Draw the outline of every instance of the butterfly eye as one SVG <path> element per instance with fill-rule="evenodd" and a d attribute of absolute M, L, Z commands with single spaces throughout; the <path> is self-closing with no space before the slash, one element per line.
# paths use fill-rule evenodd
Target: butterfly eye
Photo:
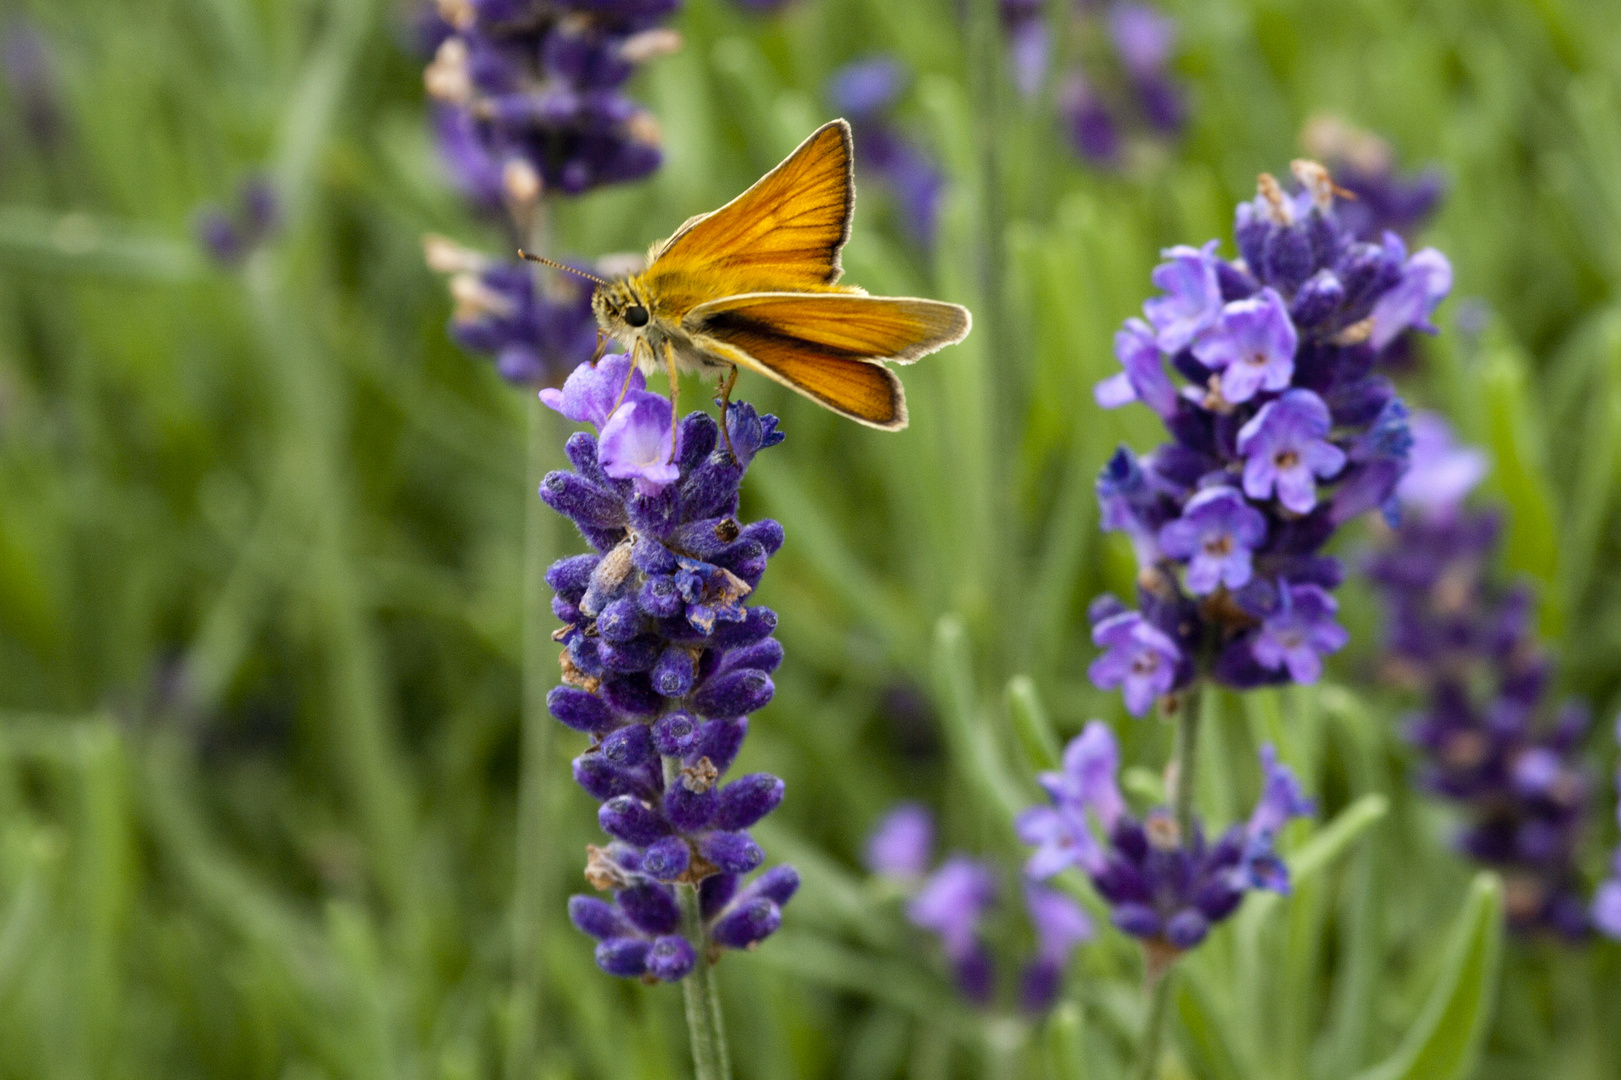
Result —
<path fill-rule="evenodd" d="M 650 320 L 650 314 L 643 305 L 632 305 L 624 311 L 624 321 L 633 328 L 639 328 L 647 325 Z"/>

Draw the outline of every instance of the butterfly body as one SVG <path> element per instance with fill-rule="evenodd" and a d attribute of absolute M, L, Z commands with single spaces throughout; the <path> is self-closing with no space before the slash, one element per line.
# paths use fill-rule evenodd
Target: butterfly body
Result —
<path fill-rule="evenodd" d="M 637 366 L 648 372 L 664 367 L 673 377 L 679 372 L 734 374 L 739 367 L 763 374 L 858 422 L 893 431 L 907 425 L 904 392 L 884 361 L 907 363 L 965 337 L 971 321 L 966 308 L 933 300 L 869 296 L 859 288 L 839 285 L 841 249 L 849 235 L 854 193 L 849 127 L 838 119 L 820 128 L 780 165 L 722 209 L 689 219 L 671 238 L 652 247 L 646 271 L 602 283 L 593 296 L 593 311 L 603 332 L 628 347 Z"/>

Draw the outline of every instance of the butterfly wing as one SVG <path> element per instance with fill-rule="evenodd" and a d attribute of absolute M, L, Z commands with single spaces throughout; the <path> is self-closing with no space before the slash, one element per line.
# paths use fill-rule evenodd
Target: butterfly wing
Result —
<path fill-rule="evenodd" d="M 839 254 L 849 236 L 854 197 L 850 127 L 843 119 L 831 121 L 809 136 L 791 155 L 742 194 L 718 210 L 691 219 L 668 240 L 652 249 L 647 270 L 641 277 L 647 293 L 659 298 L 661 309 L 678 315 L 706 300 L 738 293 L 829 289 L 843 273 Z"/>
<path fill-rule="evenodd" d="M 698 305 L 682 322 L 696 344 L 731 362 L 773 378 L 840 414 L 877 428 L 896 430 L 907 425 L 904 397 L 898 378 L 881 363 L 886 360 L 908 363 L 965 337 L 972 323 L 968 311 L 957 305 L 924 299 L 877 297 L 836 293 L 774 293 L 738 295 Z"/>

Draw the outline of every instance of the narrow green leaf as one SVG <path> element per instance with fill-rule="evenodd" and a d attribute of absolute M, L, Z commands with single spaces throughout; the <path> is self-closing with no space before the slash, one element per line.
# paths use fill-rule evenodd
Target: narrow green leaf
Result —
<path fill-rule="evenodd" d="M 1343 809 L 1332 821 L 1321 829 L 1305 844 L 1287 858 L 1292 883 L 1297 884 L 1312 877 L 1332 862 L 1355 840 L 1386 815 L 1389 809 L 1388 799 L 1381 793 L 1368 793 Z"/>
<path fill-rule="evenodd" d="M 1178 980 L 1174 993 L 1174 1002 L 1182 1047 L 1196 1074 L 1203 1080 L 1240 1080 L 1248 1074 L 1240 1069 L 1224 1033 L 1223 1025 L 1215 1014 L 1200 981 L 1191 970 L 1184 970 L 1175 976 Z"/>
<path fill-rule="evenodd" d="M 1047 1021 L 1046 1041 L 1049 1075 L 1053 1080 L 1087 1080 L 1089 1072 L 1086 1056 L 1084 1012 L 1080 1004 L 1074 1001 L 1064 1001 L 1053 1010 Z"/>
<path fill-rule="evenodd" d="M 1542 445 L 1540 419 L 1530 387 L 1524 356 L 1500 329 L 1489 341 L 1480 383 L 1487 416 L 1487 444 L 1494 461 L 1489 482 L 1509 505 L 1508 528 L 1503 558 L 1505 570 L 1530 576 L 1541 588 L 1540 628 L 1544 636 L 1555 640 L 1561 636 L 1563 615 L 1556 590 L 1560 544 L 1555 509 L 1551 503 L 1551 486 L 1538 448 Z"/>
<path fill-rule="evenodd" d="M 1053 770 L 1059 768 L 1061 756 L 1060 745 L 1033 682 L 1027 675 L 1017 675 L 1010 680 L 1007 689 L 1007 701 L 1015 732 L 1031 764 L 1039 770 Z"/>
<path fill-rule="evenodd" d="M 109 277 L 142 279 L 164 282 L 182 281 L 200 276 L 205 265 L 193 245 L 148 231 L 135 224 L 97 218 L 82 212 L 60 213 L 23 206 L 0 207 L 0 262 L 34 270 L 44 269 Z"/>
<path fill-rule="evenodd" d="M 936 625 L 933 667 L 937 694 L 943 709 L 952 756 L 965 778 L 982 800 L 986 808 L 1003 816 L 1009 823 L 1030 801 L 1008 774 L 1001 751 L 976 704 L 972 678 L 973 671 L 962 621 L 953 616 L 943 616 Z"/>
<path fill-rule="evenodd" d="M 1501 882 L 1494 875 L 1484 872 L 1476 876 L 1462 910 L 1454 926 L 1437 982 L 1424 1008 L 1399 1047 L 1386 1061 L 1357 1075 L 1356 1080 L 1456 1080 L 1469 1074 L 1493 1007 L 1503 927 Z"/>

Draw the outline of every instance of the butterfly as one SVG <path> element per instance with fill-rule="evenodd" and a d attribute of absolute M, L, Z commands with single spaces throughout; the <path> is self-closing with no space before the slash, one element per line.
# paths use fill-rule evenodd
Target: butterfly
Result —
<path fill-rule="evenodd" d="M 850 234 L 854 200 L 852 136 L 848 123 L 840 118 L 820 127 L 774 169 L 722 208 L 690 218 L 668 239 L 651 246 L 644 271 L 598 282 L 591 303 L 602 336 L 629 348 L 636 367 L 649 374 L 662 365 L 669 374 L 673 406 L 679 372 L 713 373 L 723 377 L 722 412 L 740 368 L 774 379 L 836 413 L 877 429 L 900 430 L 908 425 L 903 386 L 885 362 L 907 364 L 965 338 L 971 326 L 970 311 L 959 305 L 927 299 L 870 296 L 860 288 L 841 284 L 841 251 Z M 577 273 L 581 272 L 521 251 L 525 258 Z"/>

